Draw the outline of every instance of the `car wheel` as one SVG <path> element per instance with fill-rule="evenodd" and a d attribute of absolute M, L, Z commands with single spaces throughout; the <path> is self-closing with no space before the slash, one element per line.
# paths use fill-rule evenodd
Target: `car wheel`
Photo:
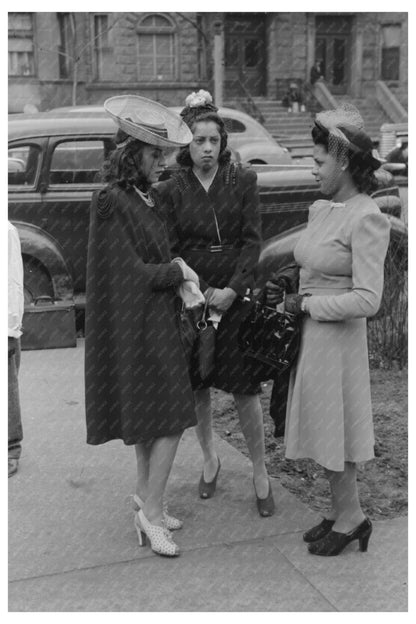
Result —
<path fill-rule="evenodd" d="M 32 257 L 23 254 L 24 276 L 24 301 L 25 305 L 32 303 L 40 296 L 49 296 L 53 298 L 54 292 L 52 281 L 49 273 L 43 265 L 39 261 Z"/>

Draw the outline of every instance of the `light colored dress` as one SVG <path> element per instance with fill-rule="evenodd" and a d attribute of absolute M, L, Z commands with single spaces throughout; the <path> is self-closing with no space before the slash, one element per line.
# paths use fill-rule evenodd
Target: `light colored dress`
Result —
<path fill-rule="evenodd" d="M 310 316 L 305 317 L 299 356 L 291 375 L 286 416 L 286 457 L 291 459 L 310 458 L 332 471 L 344 471 L 344 462 L 362 462 L 374 457 L 374 438 L 372 418 L 366 326 L 366 318 L 374 315 L 379 308 L 383 286 L 383 268 L 389 241 L 390 224 L 373 200 L 365 194 L 358 194 L 345 203 L 335 203 L 320 199 L 310 207 L 308 225 L 295 247 L 295 258 L 300 268 L 300 294 L 312 294 L 308 301 Z"/>

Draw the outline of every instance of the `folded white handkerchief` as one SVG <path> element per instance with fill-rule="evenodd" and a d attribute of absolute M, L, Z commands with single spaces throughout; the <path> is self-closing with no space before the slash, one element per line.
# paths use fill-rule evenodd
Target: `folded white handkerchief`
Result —
<path fill-rule="evenodd" d="M 186 280 L 178 287 L 177 292 L 178 296 L 180 296 L 183 302 L 186 309 L 190 309 L 195 308 L 205 303 L 205 298 L 204 296 L 198 287 L 192 280 Z"/>
<path fill-rule="evenodd" d="M 212 308 L 209 308 L 209 313 L 208 320 L 210 320 L 213 324 L 216 330 L 218 327 L 218 325 L 222 318 L 222 315 L 220 314 Z"/>

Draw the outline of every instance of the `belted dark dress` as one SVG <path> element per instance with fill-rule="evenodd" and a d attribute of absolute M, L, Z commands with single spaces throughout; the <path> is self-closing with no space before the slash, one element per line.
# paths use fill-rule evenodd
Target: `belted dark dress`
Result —
<path fill-rule="evenodd" d="M 128 445 L 181 432 L 186 428 L 196 424 L 193 393 L 191 388 L 184 349 L 179 334 L 179 302 L 175 290 L 183 280 L 182 271 L 176 263 L 172 263 L 166 226 L 156 207 L 149 207 L 133 189 L 129 192 L 114 184 L 94 193 L 91 209 L 87 270 L 85 378 L 87 440 L 89 444 L 101 444 L 113 439 L 121 439 Z"/>
<path fill-rule="evenodd" d="M 173 255 L 181 256 L 198 274 L 203 293 L 209 286 L 216 288 L 230 287 L 239 295 L 228 311 L 223 315 L 217 331 L 215 374 L 213 380 L 208 384 L 224 391 L 241 394 L 255 394 L 261 391 L 257 381 L 253 380 L 252 368 L 238 348 L 238 330 L 242 319 L 248 313 L 249 304 L 243 300 L 248 290 L 254 288 L 254 273 L 260 253 L 261 235 L 257 174 L 252 170 L 230 162 L 219 166 L 215 177 L 207 192 L 196 177 L 191 168 L 185 168 L 157 186 L 157 191 L 163 198 L 162 204 L 168 211 L 168 221 Z M 192 384 L 194 389 L 208 386 L 193 379 Z"/>

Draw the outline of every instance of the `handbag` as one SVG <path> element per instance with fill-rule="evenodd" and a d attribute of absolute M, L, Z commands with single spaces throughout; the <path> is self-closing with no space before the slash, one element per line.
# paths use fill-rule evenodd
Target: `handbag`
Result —
<path fill-rule="evenodd" d="M 266 296 L 264 291 L 259 298 L 254 301 L 250 311 L 239 327 L 238 341 L 240 350 L 247 356 L 263 364 L 258 369 L 256 376 L 259 381 L 265 381 L 288 369 L 295 361 L 300 346 L 301 324 L 300 317 L 287 312 L 280 312 L 274 307 L 266 306 Z"/>
<path fill-rule="evenodd" d="M 209 382 L 215 371 L 215 353 L 216 329 L 212 322 L 207 319 L 208 306 L 206 301 L 204 306 L 201 318 L 197 321 L 196 325 L 197 331 L 192 352 L 190 369 L 192 381 L 197 384 Z"/>
<path fill-rule="evenodd" d="M 191 365 L 191 360 L 194 347 L 198 332 L 196 326 L 194 319 L 194 310 L 186 308 L 183 302 L 180 314 L 179 324 L 180 330 L 180 337 L 183 346 L 188 367 Z"/>

